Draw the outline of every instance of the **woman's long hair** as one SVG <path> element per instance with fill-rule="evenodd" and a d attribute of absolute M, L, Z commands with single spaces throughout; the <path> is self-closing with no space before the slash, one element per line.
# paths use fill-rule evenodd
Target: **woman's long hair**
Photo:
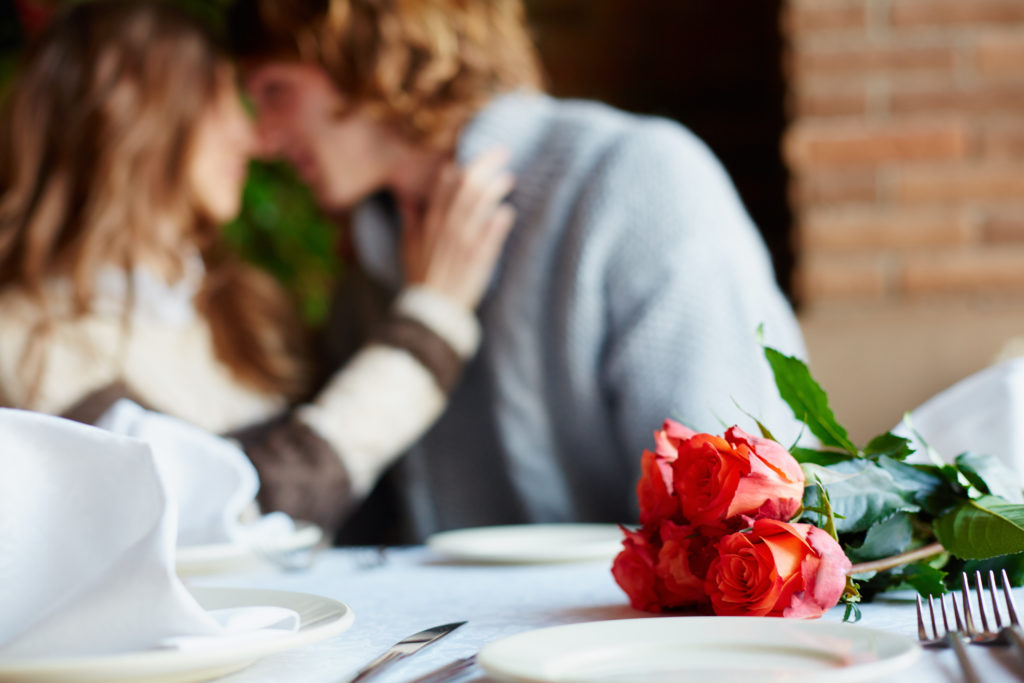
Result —
<path fill-rule="evenodd" d="M 112 265 L 130 273 L 143 253 L 174 264 L 183 262 L 182 232 L 202 253 L 208 272 L 196 305 L 211 325 L 217 355 L 241 380 L 260 390 L 293 396 L 302 390 L 303 374 L 292 309 L 282 291 L 268 277 L 228 256 L 216 227 L 198 216 L 185 175 L 192 141 L 198 122 L 227 84 L 224 75 L 227 63 L 211 38 L 187 16 L 166 4 L 134 0 L 110 0 L 76 5 L 57 17 L 29 50 L 0 117 L 0 288 L 17 287 L 44 304 L 43 286 L 50 277 L 67 277 L 73 284 L 72 316 L 90 313 L 97 271 Z M 43 334 L 53 312 L 48 312 L 36 333 Z"/>

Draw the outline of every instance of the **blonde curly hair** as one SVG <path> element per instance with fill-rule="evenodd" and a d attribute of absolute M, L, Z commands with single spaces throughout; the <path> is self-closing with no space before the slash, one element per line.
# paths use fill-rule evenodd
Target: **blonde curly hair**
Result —
<path fill-rule="evenodd" d="M 297 60 L 322 66 L 351 107 L 363 107 L 414 142 L 434 146 L 449 145 L 460 128 L 496 94 L 523 89 L 540 90 L 543 82 L 539 60 L 525 23 L 525 13 L 521 0 L 244 0 L 237 3 L 230 21 L 236 53 L 243 62 L 273 59 Z"/>

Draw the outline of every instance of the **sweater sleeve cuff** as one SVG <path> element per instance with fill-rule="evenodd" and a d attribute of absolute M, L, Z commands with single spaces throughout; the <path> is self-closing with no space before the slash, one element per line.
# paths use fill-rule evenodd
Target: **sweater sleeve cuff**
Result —
<path fill-rule="evenodd" d="M 480 325 L 472 311 L 465 309 L 438 292 L 423 286 L 412 286 L 403 290 L 395 301 L 394 311 L 406 317 L 411 318 L 431 329 L 446 342 L 463 359 L 471 357 L 479 347 L 481 335 Z"/>

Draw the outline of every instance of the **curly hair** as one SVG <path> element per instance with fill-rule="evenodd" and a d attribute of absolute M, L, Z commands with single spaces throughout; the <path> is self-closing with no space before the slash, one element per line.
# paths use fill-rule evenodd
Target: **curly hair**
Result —
<path fill-rule="evenodd" d="M 543 80 L 539 60 L 525 23 L 525 12 L 520 0 L 292 0 L 244 0 L 237 3 L 230 19 L 232 42 L 238 58 L 246 63 L 272 59 L 296 60 L 321 65 L 352 108 L 362 106 L 414 142 L 436 146 L 447 144 L 464 124 L 496 94 L 521 89 L 542 89 Z"/>

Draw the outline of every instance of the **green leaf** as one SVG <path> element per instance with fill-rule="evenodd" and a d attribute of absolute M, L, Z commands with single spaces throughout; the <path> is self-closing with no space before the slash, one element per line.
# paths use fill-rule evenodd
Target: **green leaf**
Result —
<path fill-rule="evenodd" d="M 879 458 L 878 465 L 887 471 L 893 478 L 897 486 L 904 490 L 904 498 L 919 506 L 932 516 L 939 516 L 947 512 L 966 497 L 966 491 L 958 484 L 951 484 L 948 479 L 938 467 L 930 465 L 907 464 L 884 456 Z"/>
<path fill-rule="evenodd" d="M 799 447 L 795 447 L 789 451 L 800 464 L 808 463 L 825 466 L 831 465 L 848 460 L 854 459 L 856 457 L 844 452 L 818 450 Z"/>
<path fill-rule="evenodd" d="M 842 621 L 845 623 L 856 623 L 860 621 L 862 617 L 861 611 L 858 605 L 852 602 L 846 602 L 844 614 Z"/>
<path fill-rule="evenodd" d="M 836 528 L 839 533 L 844 533 L 864 531 L 879 521 L 887 518 L 898 512 L 916 512 L 919 508 L 905 499 L 905 494 L 887 471 L 870 461 L 859 460 L 841 463 L 827 468 L 834 473 L 855 475 L 825 485 L 836 519 Z M 820 507 L 820 496 L 815 487 L 809 486 L 805 488 L 804 504 L 807 509 Z"/>
<path fill-rule="evenodd" d="M 985 496 L 976 500 L 968 500 L 935 521 L 933 527 L 939 542 L 952 554 L 963 559 L 982 559 L 1024 551 L 1024 505 L 1014 504 L 995 496 Z"/>
<path fill-rule="evenodd" d="M 911 564 L 903 569 L 901 578 L 906 583 L 910 585 L 920 594 L 924 596 L 939 596 L 947 592 L 944 580 L 946 576 L 945 572 L 925 564 Z"/>
<path fill-rule="evenodd" d="M 905 513 L 898 513 L 889 518 L 871 526 L 868 530 L 863 543 L 858 547 L 847 547 L 846 553 L 852 562 L 862 562 L 896 555 L 906 551 L 912 539 L 912 526 L 909 516 Z"/>
<path fill-rule="evenodd" d="M 903 437 L 896 436 L 889 431 L 872 439 L 863 450 L 864 456 L 876 458 L 883 456 L 902 461 L 915 451 L 910 444 L 910 440 Z"/>
<path fill-rule="evenodd" d="M 1012 503 L 1024 503 L 1020 488 L 1016 484 L 1017 479 L 1015 474 L 1008 469 L 1000 459 L 992 455 L 967 452 L 956 457 L 955 463 L 960 472 L 970 483 L 974 487 L 983 494 L 998 496 Z"/>
<path fill-rule="evenodd" d="M 837 448 L 859 457 L 859 451 L 849 438 L 845 429 L 837 422 L 829 405 L 827 395 L 812 377 L 806 365 L 799 359 L 785 355 L 770 347 L 764 347 L 765 355 L 772 369 L 776 383 L 782 398 L 789 406 L 797 419 L 803 421 L 811 432 L 827 447 Z"/>

